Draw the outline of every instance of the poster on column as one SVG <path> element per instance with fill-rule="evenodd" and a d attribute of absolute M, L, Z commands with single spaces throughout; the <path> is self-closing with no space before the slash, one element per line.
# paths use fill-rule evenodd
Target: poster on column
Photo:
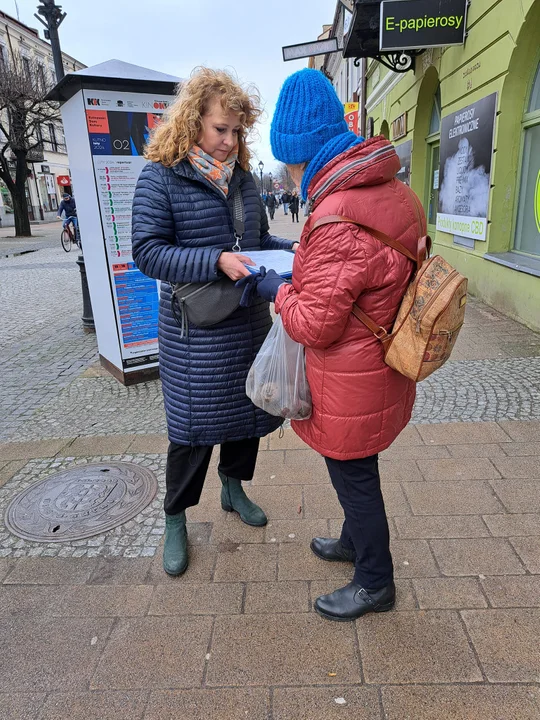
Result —
<path fill-rule="evenodd" d="M 439 204 L 437 218 L 437 230 L 481 241 L 486 241 L 495 120 L 498 94 L 494 93 L 442 119 L 441 128 L 439 194 Z"/>
<path fill-rule="evenodd" d="M 108 267 L 119 335 L 124 370 L 157 361 L 158 283 L 140 272 L 133 262 L 131 240 L 131 216 L 133 196 L 139 175 L 146 163 L 143 152 L 150 133 L 173 98 L 169 96 L 159 97 L 151 95 L 85 90 L 84 95 L 86 118 Z"/>

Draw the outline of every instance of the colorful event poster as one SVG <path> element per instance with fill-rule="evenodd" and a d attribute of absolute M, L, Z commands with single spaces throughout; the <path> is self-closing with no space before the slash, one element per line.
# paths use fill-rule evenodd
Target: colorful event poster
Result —
<path fill-rule="evenodd" d="M 497 94 L 494 93 L 444 118 L 441 125 L 439 196 L 439 205 L 437 217 L 437 230 L 476 240 L 485 241 L 487 232 L 490 183 L 497 101 Z"/>
<path fill-rule="evenodd" d="M 133 262 L 131 238 L 132 203 L 137 180 L 145 164 L 144 149 L 151 131 L 158 123 L 164 111 L 172 99 L 142 94 L 118 93 L 110 91 L 84 91 L 84 96 L 88 134 L 101 216 L 103 235 L 120 338 L 124 369 L 157 361 L 158 285 L 156 281 L 142 274 Z"/>

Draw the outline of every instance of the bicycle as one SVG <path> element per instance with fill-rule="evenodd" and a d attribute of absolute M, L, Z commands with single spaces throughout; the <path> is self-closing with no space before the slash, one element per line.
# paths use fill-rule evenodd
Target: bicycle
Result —
<path fill-rule="evenodd" d="M 61 233 L 61 243 L 65 252 L 70 252 L 73 244 L 77 245 L 77 247 L 81 248 L 79 230 L 76 216 L 72 216 L 67 218 Z M 75 231 L 75 233 L 71 226 L 73 224 Z"/>

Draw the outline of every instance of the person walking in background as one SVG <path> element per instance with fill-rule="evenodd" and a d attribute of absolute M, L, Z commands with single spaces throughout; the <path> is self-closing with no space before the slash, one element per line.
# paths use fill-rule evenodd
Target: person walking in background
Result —
<path fill-rule="evenodd" d="M 266 199 L 266 206 L 268 210 L 271 220 L 275 219 L 274 218 L 276 206 L 279 204 L 273 192 L 269 192 Z"/>
<path fill-rule="evenodd" d="M 297 190 L 295 189 L 290 196 L 290 200 L 289 207 L 292 217 L 292 222 L 294 223 L 296 217 L 296 222 L 299 222 L 298 214 L 299 212 L 299 198 Z"/>
<path fill-rule="evenodd" d="M 290 196 L 288 192 L 286 190 L 282 195 L 281 200 L 283 205 L 284 211 L 284 215 L 288 215 L 288 209 L 290 200 Z"/>
<path fill-rule="evenodd" d="M 355 565 L 353 582 L 315 600 L 315 609 L 326 618 L 338 621 L 354 620 L 368 612 L 384 612 L 394 607 L 395 591 L 388 525 L 380 483 L 378 454 L 389 447 L 410 420 L 415 396 L 415 383 L 385 364 L 382 342 L 351 313 L 355 303 L 387 332 L 392 328 L 415 267 L 407 257 L 376 239 L 370 227 L 400 241 L 416 258 L 420 238 L 426 234 L 426 218 L 420 202 L 412 190 L 395 178 L 402 166 L 393 146 L 381 136 L 365 141 L 348 130 L 343 114 L 343 107 L 332 85 L 321 72 L 306 68 L 290 76 L 282 86 L 269 134 L 274 157 L 285 163 L 312 210 L 303 230 L 290 285 L 271 270 L 256 277 L 258 295 L 274 303 L 288 336 L 305 347 L 306 370 L 313 401 L 312 416 L 304 421 L 292 421 L 293 430 L 310 446 L 323 456 L 345 516 L 340 538 L 313 538 L 310 549 L 324 561 L 349 561 Z M 355 222 L 336 222 L 330 216 L 345 216 Z"/>
<path fill-rule="evenodd" d="M 241 483 L 253 479 L 260 439 L 279 427 L 283 421 L 255 407 L 245 394 L 245 378 L 272 324 L 268 303 L 255 296 L 249 308 L 240 307 L 224 320 L 207 328 L 188 323 L 187 333 L 182 333 L 173 313 L 171 284 L 212 283 L 228 278 L 235 281 L 250 274 L 244 263 L 253 264 L 236 249 L 252 250 L 293 249 L 294 242 L 270 236 L 266 213 L 249 167 L 250 155 L 246 139 L 261 113 L 258 92 L 244 88 L 227 72 L 200 68 L 182 86 L 177 97 L 154 132 L 145 153 L 150 162 L 142 169 L 134 195 L 132 221 L 133 259 L 142 273 L 161 281 L 158 331 L 160 370 L 170 442 L 166 470 L 164 569 L 169 575 L 181 575 L 188 566 L 186 508 L 198 504 L 214 446 L 221 445 L 217 471 L 221 481 L 221 508 L 237 512 L 244 523 L 258 527 L 267 524 L 265 512 L 247 497 Z M 233 231 L 234 205 L 239 197 L 244 207 L 244 235 L 238 239 Z"/>

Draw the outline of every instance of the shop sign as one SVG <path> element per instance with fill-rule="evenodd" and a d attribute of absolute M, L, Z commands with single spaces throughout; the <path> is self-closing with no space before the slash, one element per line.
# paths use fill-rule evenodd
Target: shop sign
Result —
<path fill-rule="evenodd" d="M 440 172 L 437 177 L 439 188 L 439 204 L 437 218 L 437 230 L 481 241 L 486 241 L 495 120 L 498 94 L 494 93 L 444 118 L 441 123 Z"/>
<path fill-rule="evenodd" d="M 401 139 L 407 135 L 407 113 L 404 113 L 401 115 L 392 122 L 392 139 L 395 140 Z"/>
<path fill-rule="evenodd" d="M 359 102 L 350 102 L 344 104 L 345 115 L 345 119 L 348 125 L 348 129 L 358 135 L 359 127 Z"/>
<path fill-rule="evenodd" d="M 71 184 L 71 180 L 70 176 L 66 175 L 62 175 L 57 177 L 57 181 L 58 185 L 63 186 L 63 187 L 68 186 Z"/>
<path fill-rule="evenodd" d="M 50 173 L 50 166 L 48 165 L 41 165 L 41 172 L 44 173 Z"/>
<path fill-rule="evenodd" d="M 465 42 L 468 0 L 384 0 L 381 4 L 380 29 L 380 50 L 384 52 L 397 50 L 418 49 L 456 45 L 461 45 Z"/>

